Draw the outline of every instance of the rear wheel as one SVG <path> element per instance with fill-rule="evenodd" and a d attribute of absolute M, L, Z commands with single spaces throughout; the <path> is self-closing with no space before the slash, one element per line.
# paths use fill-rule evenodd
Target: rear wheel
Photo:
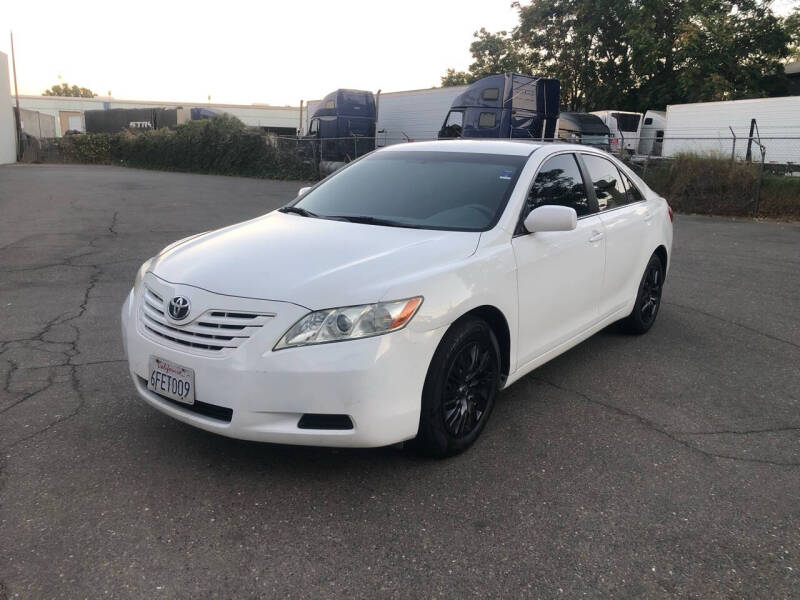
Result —
<path fill-rule="evenodd" d="M 646 333 L 653 325 L 659 310 L 664 278 L 664 267 L 659 255 L 655 254 L 651 256 L 640 283 L 635 304 L 631 313 L 622 323 L 624 329 L 631 333 L 638 334 Z"/>
<path fill-rule="evenodd" d="M 496 337 L 488 324 L 478 317 L 468 317 L 453 325 L 445 335 L 435 353 L 430 365 L 423 390 L 419 430 L 417 436 L 411 443 L 412 447 L 426 454 L 440 457 L 454 455 L 466 449 L 477 439 L 489 418 L 493 407 L 500 380 L 500 352 Z"/>

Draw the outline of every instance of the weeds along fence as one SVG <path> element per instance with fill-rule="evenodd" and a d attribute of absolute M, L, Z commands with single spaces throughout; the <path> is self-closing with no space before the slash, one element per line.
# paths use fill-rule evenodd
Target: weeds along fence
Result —
<path fill-rule="evenodd" d="M 734 135 L 728 136 L 692 136 L 646 137 L 620 140 L 613 152 L 636 170 L 651 187 L 669 199 L 678 211 L 696 213 L 800 218 L 800 136 L 777 135 L 742 137 Z"/>

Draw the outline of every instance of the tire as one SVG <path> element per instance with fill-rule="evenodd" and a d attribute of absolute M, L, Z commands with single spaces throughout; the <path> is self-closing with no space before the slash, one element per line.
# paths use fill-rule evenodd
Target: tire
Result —
<path fill-rule="evenodd" d="M 664 279 L 664 266 L 658 255 L 653 254 L 650 259 L 640 282 L 634 307 L 630 315 L 621 322 L 623 330 L 629 333 L 640 335 L 646 333 L 653 325 L 656 319 L 660 305 Z"/>
<path fill-rule="evenodd" d="M 491 414 L 500 383 L 501 369 L 499 344 L 490 326 L 482 319 L 470 316 L 457 321 L 447 332 L 440 343 L 430 364 L 423 389 L 418 435 L 410 444 L 411 448 L 428 456 L 443 457 L 455 455 L 465 450 L 478 438 Z"/>

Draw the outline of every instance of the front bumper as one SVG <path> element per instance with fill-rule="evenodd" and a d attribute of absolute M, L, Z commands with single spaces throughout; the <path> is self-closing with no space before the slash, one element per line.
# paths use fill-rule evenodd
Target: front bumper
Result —
<path fill-rule="evenodd" d="M 130 370 L 137 392 L 147 403 L 168 415 L 193 426 L 233 438 L 277 443 L 350 447 L 378 447 L 413 438 L 417 432 L 423 383 L 433 354 L 445 328 L 423 332 L 408 328 L 386 335 L 349 341 L 272 351 L 273 346 L 288 327 L 309 311 L 289 303 L 272 303 L 270 309 L 276 316 L 256 334 L 235 349 L 217 356 L 156 338 L 144 328 L 140 314 L 142 300 L 131 291 L 122 308 L 122 335 Z M 157 356 L 194 370 L 197 407 L 208 405 L 230 415 L 230 422 L 213 416 L 215 410 L 200 412 L 177 404 L 147 390 L 150 356 Z M 353 423 L 353 429 L 311 429 L 297 427 L 303 414 L 348 415 Z"/>

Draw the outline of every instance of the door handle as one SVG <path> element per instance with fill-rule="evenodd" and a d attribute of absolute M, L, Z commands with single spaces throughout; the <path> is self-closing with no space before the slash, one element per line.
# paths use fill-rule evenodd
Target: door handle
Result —
<path fill-rule="evenodd" d="M 653 217 L 652 213 L 648 210 L 646 211 L 645 211 L 643 219 L 646 221 L 650 221 Z"/>
<path fill-rule="evenodd" d="M 603 232 L 597 231 L 593 231 L 591 236 L 588 241 L 591 243 L 597 242 L 603 239 L 604 235 Z"/>

